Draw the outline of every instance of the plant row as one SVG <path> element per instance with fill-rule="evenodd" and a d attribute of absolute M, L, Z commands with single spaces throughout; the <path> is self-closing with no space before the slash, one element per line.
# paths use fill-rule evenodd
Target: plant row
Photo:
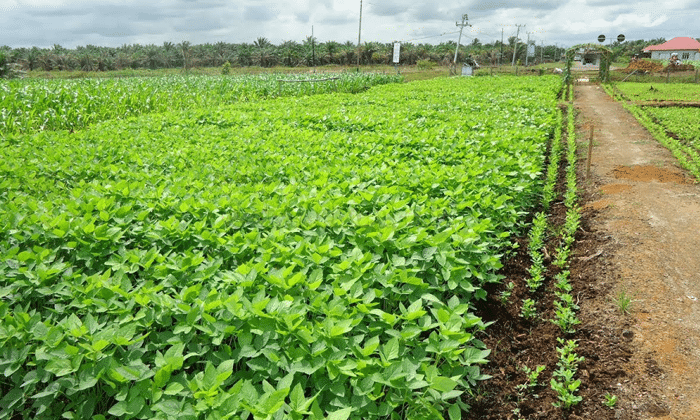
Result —
<path fill-rule="evenodd" d="M 270 97 L 307 95 L 316 93 L 339 92 L 357 93 L 375 85 L 398 82 L 402 76 L 384 74 L 362 73 L 344 73 L 333 76 L 269 74 L 265 75 L 220 77 L 206 76 L 179 76 L 144 78 L 60 80 L 29 79 L 23 80 L 0 81 L 0 135 L 5 135 L 46 130 L 77 130 L 97 122 L 113 119 L 124 119 L 146 113 L 219 105 Z M 290 80 L 307 80 L 307 83 L 279 82 Z M 320 79 L 324 81 L 311 82 Z"/>
<path fill-rule="evenodd" d="M 523 216 L 534 208 L 541 193 L 545 148 L 555 129 L 558 77 L 436 80 L 407 85 L 386 85 L 358 95 L 338 94 L 190 109 L 102 123 L 75 133 L 49 131 L 0 142 L 0 417 L 87 418 L 94 416 L 159 419 L 230 418 L 366 419 L 379 418 L 457 418 L 468 408 L 460 397 L 484 377 L 480 370 L 490 351 L 473 335 L 486 326 L 472 311 L 485 296 L 484 284 L 499 281 L 500 256 L 510 245 L 509 237 L 524 230 Z"/>
<path fill-rule="evenodd" d="M 551 230 L 561 232 L 552 241 L 558 241 L 553 258 L 552 264 L 558 272 L 553 278 L 556 297 L 554 304 L 554 318 L 549 321 L 559 327 L 564 337 L 576 333 L 575 326 L 581 323 L 576 314 L 579 308 L 571 293 L 572 287 L 569 281 L 569 258 L 580 220 L 580 212 L 577 205 L 576 152 L 575 128 L 573 106 L 569 104 L 567 112 L 567 144 L 566 156 L 567 162 L 565 174 L 566 189 L 563 195 L 563 203 L 566 208 L 566 216 L 564 224 L 559 227 L 549 225 L 546 211 L 535 214 L 529 234 L 528 250 L 531 260 L 527 285 L 532 297 L 524 299 L 520 315 L 526 319 L 536 319 L 538 315 L 537 308 L 536 294 L 544 283 L 546 270 L 544 254 L 547 236 Z M 575 340 L 564 341 L 564 338 L 557 338 L 562 346 L 556 349 L 561 356 L 550 383 L 551 389 L 557 393 L 557 400 L 553 405 L 567 410 L 582 400 L 575 393 L 581 383 L 575 377 L 578 362 L 584 360 L 574 353 L 576 346 Z M 548 167 L 543 188 L 542 207 L 548 210 L 554 196 L 553 192 L 559 176 L 560 159 L 562 152 L 562 117 L 560 112 L 558 131 L 551 146 Z M 519 404 L 538 386 L 538 375 L 547 368 L 543 365 L 532 369 L 523 367 L 529 378 L 528 383 L 516 386 Z M 520 415 L 520 410 L 518 406 L 513 413 Z M 508 288 L 501 295 L 509 295 Z"/>
<path fill-rule="evenodd" d="M 556 250 L 556 255 L 553 264 L 561 269 L 554 279 L 558 281 L 555 285 L 557 298 L 554 302 L 555 316 L 551 321 L 560 328 L 561 332 L 566 335 L 575 334 L 575 326 L 581 323 L 575 312 L 579 309 L 570 292 L 572 288 L 568 281 L 569 273 L 568 269 L 571 250 L 580 221 L 580 211 L 577 201 L 577 186 L 576 165 L 577 161 L 576 148 L 575 122 L 573 106 L 569 105 L 567 109 L 567 147 L 566 190 L 564 194 L 564 204 L 566 208 L 566 216 L 561 235 L 561 241 Z M 575 340 L 557 339 L 562 347 L 557 348 L 560 358 L 550 383 L 552 389 L 557 393 L 558 401 L 553 404 L 564 409 L 569 409 L 580 402 L 582 398 L 574 394 L 580 385 L 580 380 L 575 379 L 578 364 L 584 360 L 574 352 L 577 346 Z"/>

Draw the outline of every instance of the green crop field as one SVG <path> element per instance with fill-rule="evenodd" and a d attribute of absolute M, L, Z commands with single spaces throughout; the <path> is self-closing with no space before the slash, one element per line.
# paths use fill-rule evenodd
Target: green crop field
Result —
<path fill-rule="evenodd" d="M 664 127 L 665 129 L 679 138 L 692 143 L 696 148 L 700 149 L 700 108 L 663 108 L 645 107 L 644 111 L 654 118 L 654 120 Z"/>
<path fill-rule="evenodd" d="M 177 76 L 144 78 L 52 80 L 40 79 L 18 80 L 0 80 L 0 133 L 8 134 L 60 129 L 75 130 L 100 121 L 125 118 L 151 112 L 158 112 L 195 107 L 208 107 L 279 96 L 294 96 L 327 92 L 359 92 L 371 86 L 400 81 L 402 76 L 386 74 L 356 73 L 343 73 L 334 75 L 290 74 L 241 75 L 235 76 Z M 323 80 L 315 83 L 279 83 L 287 80 Z"/>
<path fill-rule="evenodd" d="M 501 281 L 497 272 L 514 236 L 527 233 L 526 217 L 541 201 L 546 149 L 557 128 L 559 77 L 444 79 L 373 87 L 365 92 L 283 97 L 242 101 L 222 86 L 211 91 L 211 78 L 200 81 L 83 81 L 45 96 L 70 109 L 54 124 L 38 124 L 43 117 L 2 118 L 8 131 L 0 140 L 0 419 L 26 418 L 213 419 L 300 419 L 459 418 L 468 408 L 465 399 L 484 376 L 480 369 L 490 352 L 477 337 L 486 326 L 475 314 L 487 283 Z M 10 85 L 11 92 L 47 91 L 44 84 Z M 143 83 L 165 84 L 154 90 L 132 87 Z M 48 98 L 37 115 L 52 109 Z"/>
<path fill-rule="evenodd" d="M 636 101 L 661 101 L 692 102 L 700 102 L 700 85 L 684 83 L 685 84 L 647 83 L 640 83 L 626 82 L 615 84 L 616 89 L 626 97 L 626 99 Z"/>

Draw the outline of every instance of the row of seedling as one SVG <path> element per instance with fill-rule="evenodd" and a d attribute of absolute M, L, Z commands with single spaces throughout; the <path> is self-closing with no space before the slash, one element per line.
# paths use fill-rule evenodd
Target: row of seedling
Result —
<path fill-rule="evenodd" d="M 551 321 L 560 328 L 563 334 L 574 334 L 576 325 L 581 324 L 576 312 L 579 308 L 571 293 L 572 287 L 569 281 L 569 259 L 573 242 L 580 223 L 580 210 L 577 203 L 576 154 L 576 143 L 573 105 L 568 105 L 567 124 L 568 141 L 566 179 L 567 188 L 564 194 L 564 203 L 567 210 L 560 243 L 556 250 L 556 256 L 553 264 L 562 269 L 555 277 L 555 285 L 557 298 L 554 302 L 555 316 Z M 557 338 L 561 346 L 557 348 L 560 358 L 550 383 L 552 388 L 557 394 L 559 400 L 553 404 L 564 409 L 568 409 L 580 402 L 582 397 L 574 395 L 580 385 L 580 380 L 574 379 L 579 363 L 585 359 L 577 355 L 574 351 L 577 347 L 575 340 L 566 340 L 562 338 Z"/>
<path fill-rule="evenodd" d="M 529 269 L 529 276 L 527 280 L 527 285 L 530 292 L 535 293 L 544 282 L 546 268 L 544 264 L 545 254 L 544 256 L 546 234 L 548 230 L 547 210 L 549 210 L 551 203 L 556 195 L 556 186 L 562 149 L 562 114 L 558 109 L 554 138 L 551 145 L 542 198 L 542 205 L 543 211 L 536 214 L 529 235 L 528 249 L 532 264 Z M 527 319 L 535 318 L 537 314 L 534 299 L 524 299 L 521 315 Z"/>
<path fill-rule="evenodd" d="M 554 303 L 555 317 L 551 321 L 561 328 L 563 334 L 572 334 L 579 323 L 576 312 L 579 308 L 571 294 L 572 287 L 569 282 L 568 259 L 580 218 L 576 204 L 577 191 L 576 182 L 576 147 L 574 133 L 573 107 L 569 106 L 567 130 L 569 134 L 567 149 L 566 190 L 564 194 L 564 203 L 567 209 L 567 215 L 565 223 L 561 230 L 560 242 L 555 251 L 553 264 L 562 270 L 554 277 L 557 299 Z M 562 116 L 560 111 L 557 129 L 551 148 L 543 190 L 542 204 L 543 210 L 535 215 L 529 235 L 528 250 L 531 261 L 527 281 L 528 289 L 532 295 L 544 284 L 546 267 L 545 262 L 546 249 L 545 245 L 547 233 L 552 230 L 548 222 L 547 214 L 557 194 L 556 188 L 563 146 L 562 137 Z M 574 379 L 578 362 L 583 359 L 573 353 L 576 343 L 571 340 L 557 350 L 561 357 L 550 383 L 552 388 L 558 395 L 558 401 L 553 405 L 567 409 L 582 399 L 574 394 L 581 382 Z M 538 385 L 539 375 L 546 369 L 546 365 L 538 365 L 533 369 L 523 365 L 522 369 L 527 375 L 528 381 L 515 387 L 519 405 L 512 411 L 517 418 L 521 418 L 520 405 L 531 396 L 536 398 L 535 389 Z M 535 298 L 531 296 L 523 301 L 520 316 L 526 319 L 536 319 L 538 315 Z M 511 282 L 501 295 L 509 295 L 513 287 Z M 564 343 L 563 339 L 558 338 L 560 343 Z"/>
<path fill-rule="evenodd" d="M 582 397 L 575 394 L 581 383 L 575 376 L 578 370 L 579 363 L 584 362 L 584 357 L 576 355 L 575 351 L 578 346 L 575 340 L 566 340 L 558 338 L 560 346 L 556 349 L 560 356 L 557 365 L 557 370 L 553 373 L 553 377 L 550 382 L 552 388 L 558 395 L 558 401 L 554 403 L 554 406 L 568 409 L 582 401 Z"/>
<path fill-rule="evenodd" d="M 573 107 L 569 106 L 567 130 L 569 132 L 567 145 L 568 143 L 567 159 L 568 165 L 566 171 L 566 183 L 567 187 L 564 196 L 564 204 L 567 210 L 566 217 L 562 232 L 562 240 L 556 250 L 556 256 L 553 264 L 562 269 L 567 268 L 568 262 L 568 258 L 575 238 L 575 234 L 579 227 L 580 221 L 580 210 L 577 205 L 577 192 L 576 163 L 577 159 L 576 152 L 575 125 L 573 111 Z"/>

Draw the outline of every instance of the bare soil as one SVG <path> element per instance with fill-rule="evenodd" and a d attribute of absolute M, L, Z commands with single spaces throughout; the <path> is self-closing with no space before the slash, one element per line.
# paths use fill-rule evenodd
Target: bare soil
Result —
<path fill-rule="evenodd" d="M 549 320 L 554 318 L 552 278 L 558 270 L 549 266 L 546 285 L 536 297 L 539 319 L 530 322 L 519 316 L 523 300 L 531 296 L 525 284 L 530 264 L 526 240 L 522 240 L 519 249 L 508 258 L 502 273 L 506 278 L 503 285 L 491 287 L 487 303 L 478 310 L 485 321 L 494 321 L 481 338 L 492 351 L 490 362 L 483 370 L 494 378 L 483 383 L 479 391 L 467 401 L 473 406 L 466 419 L 700 419 L 700 255 L 700 186 L 678 166 L 675 158 L 652 137 L 620 104 L 615 102 L 597 85 L 578 85 L 574 102 L 578 117 L 580 200 L 583 217 L 571 261 L 571 280 L 580 310 L 578 315 L 582 322 L 575 334 L 565 335 Z M 582 402 L 570 410 L 554 407 L 556 395 L 548 385 L 558 360 L 557 337 L 578 340 L 577 353 L 585 358 L 576 377 L 582 381 L 577 394 L 583 397 Z M 533 369 L 538 365 L 546 366 L 536 388 L 520 393 L 517 386 L 528 381 L 523 366 Z M 560 196 L 553 205 L 549 223 L 561 223 L 566 215 Z M 593 130 L 593 153 L 590 178 L 586 178 L 585 158 L 591 126 Z M 507 304 L 500 302 L 499 295 L 510 281 L 515 285 Z M 618 403 L 611 409 L 603 404 L 606 394 L 618 396 Z M 548 243 L 549 255 L 553 255 L 555 243 Z M 623 313 L 625 298 L 632 300 Z M 565 190 L 561 177 L 557 188 Z"/>
<path fill-rule="evenodd" d="M 611 324 L 622 322 L 625 334 L 631 341 L 632 357 L 622 366 L 627 376 L 617 386 L 616 393 L 621 396 L 619 410 L 622 418 L 700 419 L 700 306 L 700 255 L 700 188 L 691 176 L 681 169 L 670 152 L 664 148 L 627 112 L 597 85 L 582 85 L 577 87 L 575 104 L 585 128 L 594 127 L 594 142 L 591 179 L 585 182 L 591 196 L 589 205 L 599 210 L 587 220 L 592 229 L 610 237 L 614 247 L 605 258 L 612 268 L 607 277 L 597 280 L 613 285 L 608 300 L 615 301 L 622 292 L 632 296 L 631 314 L 620 320 L 610 319 Z"/>

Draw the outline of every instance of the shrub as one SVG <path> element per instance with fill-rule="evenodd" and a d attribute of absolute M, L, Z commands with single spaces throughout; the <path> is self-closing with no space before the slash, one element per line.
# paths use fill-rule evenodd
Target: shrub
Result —
<path fill-rule="evenodd" d="M 427 70 L 432 69 L 437 65 L 433 62 L 429 60 L 418 60 L 417 65 L 418 68 L 423 70 Z"/>
<path fill-rule="evenodd" d="M 221 74 L 224 75 L 229 75 L 231 71 L 231 65 L 229 61 L 226 61 L 221 67 Z"/>

